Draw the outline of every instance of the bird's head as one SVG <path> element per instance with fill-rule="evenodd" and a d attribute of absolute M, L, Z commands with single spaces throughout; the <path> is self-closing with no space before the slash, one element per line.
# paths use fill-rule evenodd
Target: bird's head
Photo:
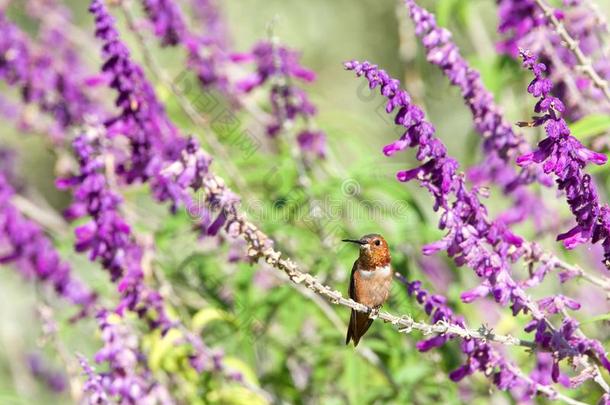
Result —
<path fill-rule="evenodd" d="M 342 241 L 358 244 L 360 247 L 360 255 L 359 259 L 361 265 L 372 269 L 389 265 L 391 260 L 388 244 L 382 236 L 378 234 L 368 234 L 357 240 L 353 239 L 345 239 Z"/>

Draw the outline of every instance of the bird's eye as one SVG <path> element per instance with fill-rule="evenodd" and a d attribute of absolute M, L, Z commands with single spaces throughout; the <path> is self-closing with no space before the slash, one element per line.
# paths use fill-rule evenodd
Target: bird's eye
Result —
<path fill-rule="evenodd" d="M 381 243 L 380 240 L 375 240 L 374 244 L 377 246 L 380 246 Z"/>

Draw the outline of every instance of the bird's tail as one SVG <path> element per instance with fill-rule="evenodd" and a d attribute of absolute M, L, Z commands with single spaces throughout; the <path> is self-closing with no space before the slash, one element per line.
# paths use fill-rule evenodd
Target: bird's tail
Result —
<path fill-rule="evenodd" d="M 373 319 L 369 318 L 368 314 L 352 310 L 349 324 L 346 337 L 346 344 L 349 344 L 350 340 L 353 340 L 355 348 L 358 344 L 360 339 L 366 333 L 373 321 Z"/>

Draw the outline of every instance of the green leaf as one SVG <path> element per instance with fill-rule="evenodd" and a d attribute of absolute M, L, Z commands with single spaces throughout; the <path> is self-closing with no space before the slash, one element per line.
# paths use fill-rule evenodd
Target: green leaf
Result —
<path fill-rule="evenodd" d="M 578 139 L 581 140 L 603 133 L 610 130 L 610 115 L 598 114 L 592 114 L 582 118 L 579 120 L 569 125 L 572 135 Z"/>
<path fill-rule="evenodd" d="M 152 336 L 150 342 L 151 346 L 148 358 L 149 366 L 152 370 L 157 370 L 161 369 L 164 361 L 169 357 L 176 346 L 175 342 L 181 338 L 180 332 L 174 329 L 170 329 L 165 336 L 161 337 L 157 335 Z"/>
<path fill-rule="evenodd" d="M 235 323 L 235 317 L 227 312 L 217 308 L 203 308 L 194 315 L 192 321 L 192 326 L 193 330 L 197 331 L 201 331 L 205 326 L 214 321 L 218 320 L 227 322 L 231 323 Z"/>

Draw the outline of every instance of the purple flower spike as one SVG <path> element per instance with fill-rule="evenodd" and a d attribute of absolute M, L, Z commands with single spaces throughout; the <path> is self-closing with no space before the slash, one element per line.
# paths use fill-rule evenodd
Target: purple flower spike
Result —
<path fill-rule="evenodd" d="M 279 47 L 267 41 L 263 41 L 254 46 L 250 54 L 233 54 L 232 59 L 237 62 L 248 62 L 252 61 L 256 63 L 256 72 L 240 81 L 236 86 L 244 92 L 249 92 L 262 85 L 268 80 L 275 75 L 280 75 L 292 78 L 297 78 L 309 82 L 315 80 L 315 73 L 307 69 L 300 65 L 298 53 L 293 51 L 286 47 L 280 46 Z"/>
<path fill-rule="evenodd" d="M 61 372 L 50 369 L 48 364 L 44 364 L 46 363 L 39 353 L 33 353 L 27 356 L 27 362 L 29 370 L 34 377 L 46 384 L 48 388 L 55 392 L 63 392 L 67 386 L 67 380 L 65 375 Z"/>
<path fill-rule="evenodd" d="M 515 222 L 523 220 L 528 215 L 537 215 L 534 210 L 539 204 L 528 203 L 533 197 L 521 187 L 537 180 L 547 186 L 551 184 L 550 179 L 536 167 L 526 168 L 519 173 L 515 172 L 512 165 L 513 160 L 519 155 L 529 151 L 529 146 L 523 136 L 513 131 L 511 124 L 505 120 L 500 109 L 495 103 L 492 95 L 485 87 L 478 72 L 469 66 L 466 60 L 461 56 L 458 48 L 452 41 L 450 32 L 438 26 L 434 15 L 422 8 L 413 0 L 404 0 L 416 27 L 416 33 L 421 39 L 426 51 L 428 61 L 440 68 L 454 86 L 459 88 L 466 104 L 471 110 L 476 131 L 484 138 L 483 144 L 484 162 L 470 170 L 469 177 L 478 184 L 489 183 L 500 185 L 506 193 L 513 193 L 517 201 L 515 205 L 525 209 L 532 208 L 531 212 L 512 213 L 504 217 L 505 221 Z"/>
<path fill-rule="evenodd" d="M 95 18 L 95 34 L 104 44 L 102 53 L 105 60 L 102 70 L 110 77 L 110 86 L 118 93 L 115 102 L 121 113 L 104 122 L 110 134 L 123 135 L 129 140 L 132 152 L 128 161 L 120 162 L 119 172 L 128 182 L 145 181 L 156 174 L 163 158 L 175 158 L 183 145 L 174 126 L 167 117 L 163 107 L 156 97 L 152 86 L 145 78 L 142 68 L 132 61 L 128 48 L 120 39 L 113 17 L 109 14 L 102 0 L 93 0 L 89 9 Z"/>
<path fill-rule="evenodd" d="M 99 131 L 92 129 L 77 137 L 72 144 L 79 162 L 80 172 L 72 177 L 58 180 L 57 185 L 60 189 L 74 188 L 74 201 L 65 214 L 70 219 L 74 219 L 84 216 L 88 216 L 92 219 L 75 229 L 76 239 L 76 250 L 82 252 L 88 252 L 91 260 L 100 260 L 102 264 L 109 272 L 113 281 L 118 280 L 123 274 L 127 257 L 127 248 L 129 244 L 130 228 L 117 211 L 122 199 L 118 195 L 109 189 L 105 175 L 106 166 L 105 155 L 100 153 L 101 143 Z"/>
<path fill-rule="evenodd" d="M 108 394 L 102 384 L 102 376 L 96 373 L 94 369 L 83 355 L 78 355 L 79 362 L 85 376 L 86 376 L 86 380 L 83 386 L 83 390 L 87 397 L 90 405 L 106 405 L 111 403 L 108 397 Z"/>
<path fill-rule="evenodd" d="M 105 310 L 102 310 L 96 315 L 104 344 L 102 348 L 95 356 L 96 363 L 107 363 L 109 371 L 96 375 L 85 360 L 81 357 L 81 363 L 89 378 L 84 389 L 89 392 L 91 401 L 95 398 L 104 403 L 110 398 L 117 400 L 110 403 L 132 404 L 145 403 L 169 405 L 174 403 L 165 387 L 155 381 L 147 365 L 145 356 L 139 349 L 137 336 L 124 323 L 122 318 Z"/>
<path fill-rule="evenodd" d="M 309 82 L 315 80 L 315 74 L 301 65 L 299 61 L 300 57 L 298 53 L 286 47 L 277 45 L 269 41 L 259 42 L 249 54 L 232 54 L 232 60 L 237 63 L 254 62 L 256 66 L 256 71 L 238 81 L 236 87 L 239 91 L 247 93 L 261 87 L 267 82 L 271 82 L 270 97 L 270 102 L 272 110 L 272 119 L 267 128 L 267 135 L 274 137 L 282 130 L 285 125 L 300 119 L 309 127 L 309 122 L 316 114 L 316 109 L 305 91 L 293 83 L 294 78 Z M 325 133 L 304 128 L 297 136 L 297 141 L 302 151 L 323 159 L 325 153 Z"/>
<path fill-rule="evenodd" d="M 530 50 L 539 56 L 546 66 L 547 72 L 552 81 L 545 84 L 553 86 L 553 93 L 566 103 L 566 116 L 573 120 L 579 119 L 585 115 L 602 111 L 609 112 L 606 104 L 597 102 L 603 98 L 602 92 L 593 86 L 591 80 L 579 67 L 580 63 L 571 50 L 567 48 L 553 26 L 535 0 L 498 0 L 498 16 L 499 22 L 498 31 L 504 39 L 497 45 L 499 51 L 518 59 L 521 48 Z M 609 62 L 604 49 L 604 37 L 607 33 L 608 27 L 601 23 L 600 16 L 584 1 L 564 1 L 565 10 L 554 9 L 553 13 L 561 22 L 570 36 L 576 40 L 578 49 L 584 56 L 595 60 L 592 66 L 605 79 L 610 78 Z"/>
<path fill-rule="evenodd" d="M 23 217 L 16 207 L 11 202 L 11 198 L 14 192 L 3 173 L 0 171 L 0 264 L 12 265 L 28 279 L 34 278 L 44 284 L 49 284 L 58 294 L 72 303 L 82 307 L 81 315 L 88 314 L 93 309 L 96 299 L 96 294 L 80 281 L 74 277 L 68 264 L 62 260 L 50 240 L 46 238 L 39 226 Z"/>
<path fill-rule="evenodd" d="M 515 373 L 513 366 L 502 354 L 497 351 L 487 342 L 477 339 L 466 339 L 461 342 L 460 346 L 462 351 L 466 356 L 466 362 L 449 373 L 449 377 L 453 382 L 458 382 L 475 373 L 480 372 L 491 380 L 500 390 L 506 390 L 518 387 L 530 394 L 528 400 L 536 393 L 536 382 Z M 423 307 L 433 323 L 441 321 L 460 326 L 462 328 L 466 327 L 463 318 L 455 315 L 453 311 L 448 305 L 445 297 L 431 293 L 423 289 L 420 281 L 408 281 L 403 275 L 397 275 L 400 282 L 404 284 L 409 295 L 416 298 L 417 302 Z M 433 337 L 417 343 L 417 349 L 422 352 L 441 346 L 456 337 L 450 334 L 445 334 Z"/>
<path fill-rule="evenodd" d="M 528 51 L 522 51 L 523 65 L 535 75 L 528 87 L 528 92 L 539 99 L 535 106 L 535 112 L 540 115 L 534 117 L 533 126 L 543 126 L 547 137 L 540 142 L 534 152 L 520 156 L 517 163 L 524 166 L 540 165 L 546 173 L 551 173 L 555 175 L 558 188 L 564 192 L 569 206 L 576 219 L 576 224 L 573 228 L 557 237 L 569 249 L 586 242 L 596 243 L 601 242 L 605 252 L 604 261 L 606 267 L 610 268 L 610 220 L 608 205 L 601 205 L 596 188 L 590 175 L 582 170 L 589 162 L 598 165 L 605 164 L 607 159 L 605 155 L 589 150 L 570 134 L 570 130 L 562 116 L 564 106 L 561 100 L 551 95 L 552 83 L 545 77 L 546 67 L 543 63 L 538 62 L 536 57 Z"/>
<path fill-rule="evenodd" d="M 24 103 L 29 104 L 36 104 L 41 110 L 54 117 L 54 125 L 50 130 L 53 141 L 61 141 L 65 136 L 65 130 L 71 126 L 84 123 L 86 117 L 100 113 L 99 109 L 82 89 L 81 83 L 85 80 L 81 75 L 82 71 L 77 60 L 70 60 L 71 64 L 66 63 L 67 56 L 55 57 L 51 51 L 36 48 L 29 40 L 26 34 L 8 20 L 4 12 L 0 9 L 0 78 L 10 85 L 19 89 Z"/>
<path fill-rule="evenodd" d="M 178 6 L 174 1 L 168 0 L 143 0 L 144 10 L 154 24 L 154 31 L 156 35 L 162 38 L 162 45 L 176 45 L 185 35 L 186 27 L 180 10 Z"/>

